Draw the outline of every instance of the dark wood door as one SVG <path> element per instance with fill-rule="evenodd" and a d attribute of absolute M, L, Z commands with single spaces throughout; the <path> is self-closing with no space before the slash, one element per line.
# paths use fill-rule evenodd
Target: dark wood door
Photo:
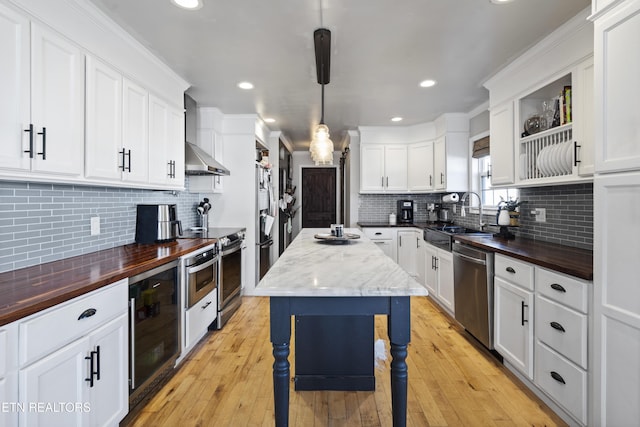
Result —
<path fill-rule="evenodd" d="M 336 168 L 302 168 L 302 228 L 329 228 L 332 223 L 336 223 Z"/>

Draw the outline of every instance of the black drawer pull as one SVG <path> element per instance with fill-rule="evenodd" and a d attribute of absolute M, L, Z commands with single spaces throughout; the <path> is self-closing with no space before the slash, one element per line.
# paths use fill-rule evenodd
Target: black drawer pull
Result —
<path fill-rule="evenodd" d="M 517 272 L 511 267 L 507 267 L 506 270 L 507 272 L 515 274 Z"/>
<path fill-rule="evenodd" d="M 42 132 L 38 132 L 38 135 L 42 135 L 42 152 L 38 153 L 37 154 L 37 155 L 41 155 L 43 160 L 46 160 L 46 127 L 42 127 Z"/>
<path fill-rule="evenodd" d="M 554 283 L 550 285 L 551 288 L 557 291 L 561 292 L 566 293 L 566 289 L 562 286 L 560 284 Z"/>
<path fill-rule="evenodd" d="M 208 303 L 207 301 L 203 307 L 202 305 L 202 309 L 206 309 L 208 306 L 212 304 L 211 300 L 210 302 L 209 300 Z"/>
<path fill-rule="evenodd" d="M 566 332 L 563 326 L 560 324 L 554 321 L 552 321 L 551 323 L 550 321 L 550 326 L 555 329 L 561 332 Z"/>
<path fill-rule="evenodd" d="M 25 153 L 29 153 L 29 158 L 34 158 L 34 128 L 33 124 L 30 124 L 28 129 L 25 129 L 24 132 L 28 132 L 29 134 L 29 150 L 24 150 Z"/>
<path fill-rule="evenodd" d="M 553 379 L 563 384 L 567 384 L 566 383 L 562 376 L 556 372 L 555 371 L 551 371 L 550 374 Z"/>
<path fill-rule="evenodd" d="M 86 310 L 78 317 L 78 321 L 79 320 L 90 317 L 96 314 L 97 310 L 93 308 L 90 308 Z"/>

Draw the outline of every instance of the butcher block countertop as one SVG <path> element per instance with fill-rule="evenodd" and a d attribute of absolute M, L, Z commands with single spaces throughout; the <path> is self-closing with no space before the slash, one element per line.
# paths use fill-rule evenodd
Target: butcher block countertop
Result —
<path fill-rule="evenodd" d="M 528 262 L 556 271 L 587 280 L 593 281 L 593 255 L 592 251 L 550 243 L 520 238 L 509 240 L 500 237 L 469 235 L 455 235 L 455 240 L 472 246 L 498 253 Z"/>
<path fill-rule="evenodd" d="M 173 242 L 158 244 L 131 244 L 17 270 L 0 274 L 0 326 L 4 325 L 115 282 L 121 279 L 133 276 L 179 258 L 181 256 L 214 243 L 211 239 L 179 239 Z"/>

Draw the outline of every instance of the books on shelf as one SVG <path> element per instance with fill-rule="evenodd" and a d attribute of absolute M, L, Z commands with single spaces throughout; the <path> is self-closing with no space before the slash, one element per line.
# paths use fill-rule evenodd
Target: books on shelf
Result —
<path fill-rule="evenodd" d="M 572 90 L 571 86 L 564 86 L 564 87 L 559 96 L 559 101 L 557 104 L 559 108 L 558 115 L 559 121 L 559 125 L 567 124 L 572 122 Z"/>

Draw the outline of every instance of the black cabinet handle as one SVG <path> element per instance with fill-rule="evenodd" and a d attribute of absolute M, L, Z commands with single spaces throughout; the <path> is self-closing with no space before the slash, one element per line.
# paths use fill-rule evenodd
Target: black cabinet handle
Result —
<path fill-rule="evenodd" d="M 380 232 L 376 232 L 375 235 L 378 235 L 376 236 L 381 235 L 383 234 Z"/>
<path fill-rule="evenodd" d="M 118 154 L 121 155 L 122 159 L 121 160 L 121 166 L 118 166 L 119 169 L 122 169 L 123 173 L 125 170 L 125 152 L 124 148 L 120 151 L 118 151 Z"/>
<path fill-rule="evenodd" d="M 429 176 L 429 186 L 432 186 L 433 184 L 433 178 L 431 174 Z"/>
<path fill-rule="evenodd" d="M 566 332 L 563 326 L 557 322 L 553 321 L 551 323 L 550 321 L 550 326 L 555 329 L 561 332 Z"/>
<path fill-rule="evenodd" d="M 130 172 L 131 172 L 131 150 L 129 149 L 127 154 L 128 160 L 128 164 L 127 171 Z M 123 169 L 124 167 L 124 161 L 123 163 Z M 124 152 L 124 149 L 123 150 Z"/>
<path fill-rule="evenodd" d="M 514 274 L 516 273 L 515 269 L 514 269 L 511 267 L 507 267 L 506 270 L 508 272 Z"/>
<path fill-rule="evenodd" d="M 445 174 L 441 173 L 441 184 L 444 184 L 444 175 Z"/>
<path fill-rule="evenodd" d="M 562 376 L 558 373 L 554 371 L 551 371 L 550 374 L 553 379 L 563 384 L 567 384 L 566 383 Z"/>
<path fill-rule="evenodd" d="M 43 158 L 41 159 L 46 160 L 46 127 L 42 127 L 42 132 L 38 132 L 38 135 L 42 135 L 42 152 L 36 154 L 43 156 L 41 157 Z"/>
<path fill-rule="evenodd" d="M 491 166 L 489 163 L 487 173 L 487 178 L 491 178 L 492 177 Z"/>
<path fill-rule="evenodd" d="M 526 319 L 525 318 L 525 308 L 528 308 L 528 304 L 527 306 L 524 301 L 521 301 L 521 324 L 523 327 L 525 323 L 529 321 Z"/>
<path fill-rule="evenodd" d="M 566 292 L 566 289 L 562 286 L 560 284 L 554 283 L 550 285 L 551 288 L 557 291 L 564 293 Z"/>
<path fill-rule="evenodd" d="M 419 245 L 419 240 L 421 239 L 417 238 L 416 239 L 416 248 L 417 248 L 421 247 Z"/>
<path fill-rule="evenodd" d="M 100 370 L 101 372 L 100 364 L 100 346 L 96 346 L 96 352 L 95 350 L 96 358 L 96 370 L 97 380 L 100 380 Z"/>
<path fill-rule="evenodd" d="M 86 310 L 79 316 L 77 320 L 79 320 L 90 317 L 96 314 L 97 310 L 93 308 L 90 308 Z"/>
<path fill-rule="evenodd" d="M 209 301 L 203 306 L 202 305 L 202 309 L 206 309 L 210 304 L 213 304 L 211 303 L 213 302 Z"/>
<path fill-rule="evenodd" d="M 402 237 L 401 235 L 397 237 L 399 237 L 399 245 L 401 248 L 402 244 Z"/>
<path fill-rule="evenodd" d="M 434 256 L 435 265 L 435 269 L 436 271 L 439 267 L 439 258 L 435 257 Z"/>
<path fill-rule="evenodd" d="M 90 352 L 90 356 L 86 356 L 84 360 L 90 360 L 89 378 L 85 378 L 85 381 L 89 382 L 89 386 L 92 387 L 94 386 L 94 380 L 93 376 L 94 368 L 94 359 L 93 357 L 94 351 Z"/>
<path fill-rule="evenodd" d="M 24 150 L 25 153 L 29 153 L 29 157 L 32 158 L 34 157 L 34 128 L 33 124 L 30 124 L 28 129 L 24 129 L 24 132 L 28 132 L 29 134 L 29 150 Z"/>
<path fill-rule="evenodd" d="M 578 162 L 579 164 L 581 162 L 577 157 L 578 153 L 577 155 L 578 148 L 579 148 L 582 146 L 577 144 L 577 141 L 574 141 L 574 166 L 578 166 Z"/>

